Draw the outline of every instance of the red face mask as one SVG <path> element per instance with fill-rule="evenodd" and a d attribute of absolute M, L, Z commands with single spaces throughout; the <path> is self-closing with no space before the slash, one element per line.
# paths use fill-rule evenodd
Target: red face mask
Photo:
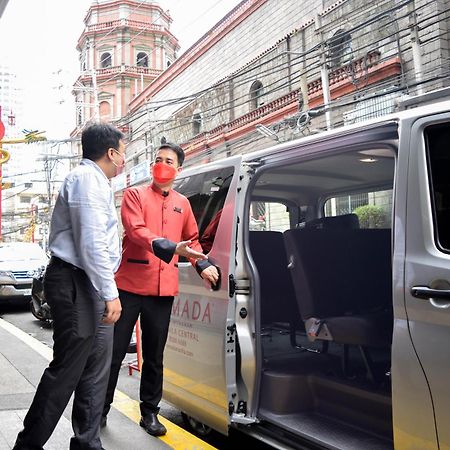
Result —
<path fill-rule="evenodd" d="M 176 168 L 172 166 L 168 165 L 164 163 L 155 163 L 152 168 L 152 172 L 154 181 L 158 184 L 166 184 L 174 180 L 178 172 Z"/>

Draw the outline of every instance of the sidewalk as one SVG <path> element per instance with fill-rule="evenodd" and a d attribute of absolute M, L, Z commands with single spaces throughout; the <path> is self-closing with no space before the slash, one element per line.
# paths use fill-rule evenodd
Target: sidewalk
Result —
<path fill-rule="evenodd" d="M 52 356 L 52 350 L 48 347 L 1 318 L 0 320 L 0 450 L 8 450 L 13 447 L 17 434 L 22 429 L 22 421 L 33 398 L 35 390 L 43 372 Z M 103 447 L 107 450 L 123 450 L 131 447 L 135 450 L 153 449 L 164 450 L 172 448 L 186 450 L 191 449 L 202 450 L 209 450 L 214 448 L 164 418 L 160 418 L 168 430 L 167 435 L 161 438 L 153 437 L 144 432 L 138 423 L 140 417 L 138 402 L 131 399 L 121 392 L 117 392 L 114 403 L 108 418 L 108 426 L 103 429 L 101 434 Z M 51 438 L 45 446 L 45 450 L 61 450 L 68 449 L 70 437 L 73 435 L 70 420 L 71 404 L 69 404 Z"/>

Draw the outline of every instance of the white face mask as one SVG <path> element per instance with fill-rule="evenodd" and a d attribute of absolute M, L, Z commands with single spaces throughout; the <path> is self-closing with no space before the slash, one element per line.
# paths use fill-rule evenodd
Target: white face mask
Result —
<path fill-rule="evenodd" d="M 114 149 L 113 150 L 113 151 L 120 155 L 122 159 L 122 163 L 120 164 L 116 164 L 113 159 L 111 161 L 116 168 L 116 176 L 120 174 L 123 170 L 125 166 L 125 155 L 119 152 L 118 150 Z"/>

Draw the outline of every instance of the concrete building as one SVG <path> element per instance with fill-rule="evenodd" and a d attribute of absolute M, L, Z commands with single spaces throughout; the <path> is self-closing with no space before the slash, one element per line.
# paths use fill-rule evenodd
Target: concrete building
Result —
<path fill-rule="evenodd" d="M 23 116 L 23 89 L 20 81 L 14 70 L 8 65 L 8 64 L 0 64 L 0 99 L 1 115 L 2 121 L 5 127 L 5 135 L 12 139 L 22 135 L 19 125 Z"/>
<path fill-rule="evenodd" d="M 164 140 L 181 143 L 187 153 L 187 164 L 195 164 L 268 146 L 272 140 L 283 141 L 392 112 L 406 98 L 449 86 L 450 15 L 445 1 L 410 0 L 406 1 L 382 0 L 370 3 L 362 0 L 315 1 L 281 0 L 244 0 L 130 102 L 128 111 L 119 123 L 128 129 L 131 143 L 128 147 L 129 166 L 144 165 L 152 158 L 152 151 Z M 121 176 L 117 186 L 133 182 Z"/>

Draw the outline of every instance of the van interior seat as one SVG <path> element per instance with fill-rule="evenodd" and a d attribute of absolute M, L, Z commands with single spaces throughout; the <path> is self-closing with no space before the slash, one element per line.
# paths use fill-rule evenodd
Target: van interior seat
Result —
<path fill-rule="evenodd" d="M 295 331 L 300 328 L 301 320 L 292 279 L 287 266 L 288 261 L 282 232 L 270 231 L 249 231 L 249 237 L 250 251 L 257 268 L 260 282 L 261 303 L 261 328 L 276 323 L 289 323 L 292 346 L 296 346 L 295 339 Z"/>
<path fill-rule="evenodd" d="M 355 213 L 346 214 L 337 216 L 328 216 L 315 219 L 305 222 L 304 228 L 309 229 L 359 229 L 359 218 Z"/>
<path fill-rule="evenodd" d="M 292 229 L 284 232 L 284 238 L 294 287 L 301 316 L 305 324 L 308 336 L 312 339 L 323 339 L 346 345 L 357 345 L 364 354 L 365 363 L 369 358 L 365 348 L 389 348 L 391 344 L 393 320 L 392 306 L 391 239 L 390 229 Z M 366 365 L 370 372 L 370 360 Z"/>
<path fill-rule="evenodd" d="M 370 336 L 368 331 L 360 339 L 360 345 L 372 345 L 377 341 L 379 347 L 389 345 L 391 336 L 382 336 L 378 327 L 389 328 L 389 323 L 384 324 L 380 323 L 386 311 L 391 314 L 392 303 L 391 262 L 391 234 L 389 229 L 320 230 L 292 229 L 284 232 L 286 248 L 291 261 L 290 268 L 301 316 L 304 321 L 310 318 L 318 318 L 330 323 L 334 320 L 336 327 L 345 329 L 330 330 L 332 336 L 346 336 L 343 343 L 353 343 L 345 341 L 351 340 L 352 328 L 359 329 L 358 323 L 366 323 L 368 330 L 374 327 L 376 336 Z"/>

